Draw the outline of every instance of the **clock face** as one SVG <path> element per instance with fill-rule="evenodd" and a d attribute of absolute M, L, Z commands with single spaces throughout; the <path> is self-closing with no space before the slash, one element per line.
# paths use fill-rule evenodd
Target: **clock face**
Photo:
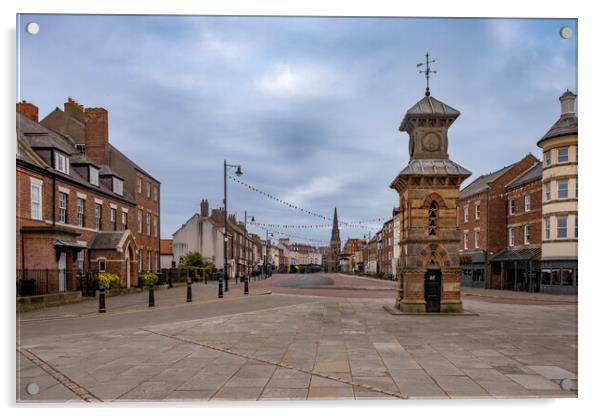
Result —
<path fill-rule="evenodd" d="M 440 139 L 438 135 L 434 133 L 429 133 L 424 136 L 423 141 L 423 145 L 424 149 L 428 151 L 433 152 L 439 149 L 440 145 Z"/>

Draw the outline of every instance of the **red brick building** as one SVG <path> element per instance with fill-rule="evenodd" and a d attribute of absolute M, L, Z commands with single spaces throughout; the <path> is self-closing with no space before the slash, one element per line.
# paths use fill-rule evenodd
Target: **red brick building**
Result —
<path fill-rule="evenodd" d="M 145 170 L 122 153 L 109 142 L 108 111 L 103 108 L 84 108 L 84 106 L 69 98 L 65 104 L 63 110 L 56 108 L 40 122 L 43 126 L 68 138 L 75 146 L 85 160 L 93 163 L 100 167 L 99 175 L 101 181 L 110 182 L 113 175 L 122 178 L 123 195 L 134 200 L 137 209 L 129 213 L 127 219 L 131 225 L 130 229 L 135 236 L 138 248 L 137 257 L 138 271 L 159 271 L 160 264 L 160 183 Z"/>
<path fill-rule="evenodd" d="M 23 101 L 17 104 L 16 207 L 17 279 L 36 280 L 35 293 L 72 290 L 77 286 L 77 271 L 96 270 L 118 273 L 124 286 L 137 285 L 137 270 L 159 270 L 159 183 L 114 148 L 108 141 L 108 112 L 101 108 L 86 109 L 70 99 L 65 105 L 65 112 L 57 109 L 41 122 L 38 121 L 38 110 L 35 105 Z M 151 189 L 148 198 L 135 194 L 135 175 L 147 178 Z M 149 214 L 139 222 L 136 213 L 142 211 Z M 44 279 L 45 288 L 39 287 L 40 279 Z"/>
<path fill-rule="evenodd" d="M 458 208 L 458 221 L 460 232 L 460 263 L 463 270 L 462 277 L 462 284 L 479 287 L 500 288 L 501 284 L 499 277 L 492 276 L 488 266 L 489 258 L 495 254 L 506 248 L 508 235 L 507 226 L 507 209 L 506 186 L 540 161 L 529 153 L 519 161 L 492 173 L 480 176 L 461 190 Z"/>
<path fill-rule="evenodd" d="M 541 258 L 542 190 L 542 162 L 536 162 L 532 167 L 507 184 L 505 195 L 507 210 L 506 220 L 507 226 L 507 246 L 490 258 L 492 281 L 498 283 L 500 289 L 531 291 L 539 291 L 539 266 Z"/>

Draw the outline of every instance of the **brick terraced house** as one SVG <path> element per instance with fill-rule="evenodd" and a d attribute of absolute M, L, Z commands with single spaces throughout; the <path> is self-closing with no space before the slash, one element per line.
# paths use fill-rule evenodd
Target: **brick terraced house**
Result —
<path fill-rule="evenodd" d="M 500 275 L 492 276 L 489 270 L 489 258 L 507 247 L 507 213 L 508 203 L 506 197 L 506 186 L 512 181 L 533 167 L 539 161 L 535 156 L 528 154 L 519 161 L 489 174 L 480 176 L 461 190 L 458 208 L 458 224 L 460 231 L 460 264 L 462 268 L 462 284 L 478 287 L 501 288 Z"/>
<path fill-rule="evenodd" d="M 24 101 L 17 104 L 16 206 L 17 280 L 24 279 L 28 281 L 27 287 L 21 287 L 21 294 L 35 294 L 77 289 L 77 271 L 105 271 L 117 273 L 126 287 L 138 284 L 137 271 L 159 271 L 160 199 L 160 183 L 109 143 L 108 130 L 108 112 L 102 108 L 86 108 L 70 99 L 64 104 L 64 110 L 56 109 L 43 120 L 39 122 L 37 106 Z"/>

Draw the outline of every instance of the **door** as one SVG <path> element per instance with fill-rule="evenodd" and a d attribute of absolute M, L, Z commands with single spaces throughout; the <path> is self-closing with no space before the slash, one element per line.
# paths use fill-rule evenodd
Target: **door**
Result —
<path fill-rule="evenodd" d="M 126 250 L 125 262 L 126 266 L 126 278 L 127 286 L 125 287 L 129 288 L 131 286 L 130 267 L 130 263 L 129 248 L 127 252 Z"/>
<path fill-rule="evenodd" d="M 440 312 L 441 286 L 441 270 L 428 270 L 425 275 L 424 292 L 425 299 L 426 305 L 426 312 Z"/>
<path fill-rule="evenodd" d="M 64 250 L 60 255 L 58 263 L 58 288 L 59 292 L 64 292 L 66 288 L 66 253 Z"/>

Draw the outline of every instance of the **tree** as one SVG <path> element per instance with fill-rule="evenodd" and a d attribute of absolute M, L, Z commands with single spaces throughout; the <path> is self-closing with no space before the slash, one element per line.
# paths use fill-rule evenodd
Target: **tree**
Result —
<path fill-rule="evenodd" d="M 191 251 L 193 252 L 189 252 L 183 257 L 179 267 L 198 267 L 200 268 L 205 266 L 202 256 L 198 251 Z"/>

